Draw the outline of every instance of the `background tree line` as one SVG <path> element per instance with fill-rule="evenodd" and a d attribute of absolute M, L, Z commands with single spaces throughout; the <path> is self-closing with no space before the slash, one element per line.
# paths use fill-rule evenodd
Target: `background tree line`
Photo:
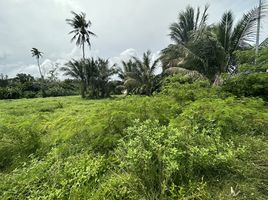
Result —
<path fill-rule="evenodd" d="M 74 59 L 68 62 L 61 69 L 66 76 L 73 79 L 73 82 L 79 83 L 80 93 L 83 98 L 87 97 L 94 98 L 103 98 L 108 97 L 112 94 L 133 94 L 150 95 L 154 92 L 159 90 L 163 81 L 166 76 L 177 74 L 186 74 L 194 76 L 201 76 L 212 84 L 218 85 L 224 84 L 231 88 L 241 89 L 237 87 L 242 87 L 242 83 L 234 85 L 233 80 L 238 80 L 240 75 L 244 81 L 245 73 L 242 77 L 241 71 L 245 71 L 249 74 L 255 73 L 254 77 L 254 81 L 247 82 L 247 84 L 261 80 L 263 84 L 265 74 L 260 74 L 259 71 L 265 73 L 267 69 L 266 65 L 267 55 L 267 38 L 257 47 L 261 49 L 259 55 L 253 54 L 256 47 L 251 44 L 256 40 L 257 34 L 258 19 L 263 17 L 267 7 L 263 2 L 259 6 L 252 9 L 247 12 L 235 23 L 234 15 L 231 10 L 225 12 L 218 23 L 212 24 L 207 24 L 209 7 L 206 5 L 203 11 L 199 8 L 195 9 L 189 6 L 183 11 L 179 13 L 177 21 L 170 25 L 170 38 L 172 43 L 162 50 L 159 58 L 153 61 L 150 51 L 145 52 L 141 58 L 134 57 L 127 61 L 122 61 L 121 65 L 110 65 L 109 60 L 101 58 L 87 58 L 85 51 L 86 46 L 91 47 L 91 37 L 97 35 L 90 30 L 91 25 L 91 21 L 86 19 L 86 14 L 82 12 L 79 14 L 72 12 L 73 18 L 65 20 L 73 29 L 68 33 L 72 35 L 71 42 L 75 41 L 76 45 L 82 49 L 82 57 L 79 61 Z M 47 90 L 48 86 L 41 69 L 39 61 L 43 54 L 36 47 L 31 50 L 33 57 L 36 57 L 40 75 L 38 83 L 41 96 L 51 96 Z M 155 70 L 159 67 L 162 68 L 162 73 L 157 75 Z M 61 92 L 67 95 L 74 95 L 78 90 L 75 92 Z M 246 61 L 242 57 L 248 57 Z M 4 95 L 13 98 L 12 95 Z M 246 56 L 251 53 L 250 57 Z M 118 75 L 118 79 L 114 78 Z"/>

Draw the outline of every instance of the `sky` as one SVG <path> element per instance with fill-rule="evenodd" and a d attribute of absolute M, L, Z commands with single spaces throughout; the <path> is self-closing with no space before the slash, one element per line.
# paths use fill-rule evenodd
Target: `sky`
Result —
<path fill-rule="evenodd" d="M 36 77 L 39 77 L 36 61 L 31 55 L 30 51 L 33 47 L 37 48 L 45 54 L 41 60 L 42 69 L 47 73 L 57 62 L 60 67 L 69 60 L 73 58 L 78 60 L 82 55 L 81 50 L 75 44 L 70 42 L 71 35 L 67 34 L 71 31 L 71 27 L 64 20 L 73 16 L 69 11 L 74 11 L 78 13 L 85 12 L 87 17 L 92 23 L 91 30 L 98 36 L 91 39 L 92 46 L 90 52 L 87 48 L 86 55 L 87 57 L 91 56 L 109 59 L 111 64 L 118 63 L 122 60 L 126 60 L 133 56 L 141 56 L 144 51 L 151 50 L 153 53 L 153 57 L 156 58 L 160 51 L 167 46 L 171 42 L 168 36 L 170 23 L 176 22 L 178 13 L 183 10 L 189 5 L 195 7 L 200 6 L 201 8 L 209 3 L 209 24 L 218 22 L 222 14 L 227 10 L 232 10 L 238 20 L 245 12 L 258 4 L 258 0 L 148 0 L 0 0 L 0 74 L 2 73 L 12 77 L 19 73 L 29 73 Z M 261 39 L 268 37 L 268 20 L 264 19 L 261 34 Z"/>

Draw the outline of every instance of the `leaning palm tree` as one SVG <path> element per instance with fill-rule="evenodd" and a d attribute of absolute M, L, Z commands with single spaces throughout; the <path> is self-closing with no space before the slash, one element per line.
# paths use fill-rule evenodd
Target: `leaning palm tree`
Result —
<path fill-rule="evenodd" d="M 82 12 L 80 13 L 82 14 L 78 14 L 72 11 L 71 13 L 74 15 L 73 19 L 66 19 L 66 22 L 74 29 L 68 34 L 74 34 L 71 40 L 72 43 L 75 39 L 76 41 L 76 45 L 82 48 L 82 51 L 83 59 L 85 59 L 85 44 L 88 44 L 89 48 L 91 47 L 90 38 L 90 36 L 96 36 L 94 33 L 89 30 L 89 29 L 91 25 L 91 21 L 90 20 L 86 20 L 86 14 Z"/>
<path fill-rule="evenodd" d="M 257 26 L 259 17 L 262 17 L 266 9 L 266 5 L 261 2 L 260 7 L 256 7 L 245 13 L 241 19 L 234 25 L 234 14 L 230 11 L 225 12 L 222 17 L 220 22 L 212 28 L 217 37 L 218 40 L 221 44 L 225 50 L 228 57 L 228 65 L 234 64 L 235 60 L 234 59 L 234 51 L 240 49 L 244 49 L 251 48 L 253 43 L 256 39 L 257 33 Z M 263 14 L 259 16 L 259 8 Z"/>
<path fill-rule="evenodd" d="M 41 58 L 43 53 L 41 52 L 36 48 L 32 48 L 31 50 L 32 54 L 32 57 L 36 57 L 37 61 L 37 63 L 39 70 L 40 75 L 43 80 L 43 74 L 41 70 L 40 63 L 40 58 Z"/>
<path fill-rule="evenodd" d="M 33 48 L 31 49 L 32 57 L 36 57 L 37 61 L 37 63 L 41 79 L 41 87 L 42 97 L 46 96 L 45 95 L 44 86 L 44 74 L 42 72 L 40 64 L 40 58 L 41 58 L 43 53 L 41 52 L 36 48 Z"/>
<path fill-rule="evenodd" d="M 80 81 L 81 97 L 84 98 L 85 98 L 85 93 L 86 89 L 85 82 L 84 64 L 84 60 L 78 61 L 73 59 L 73 60 L 66 63 L 64 67 L 61 67 L 61 69 L 64 73 L 64 75 L 69 76 L 76 79 Z"/>

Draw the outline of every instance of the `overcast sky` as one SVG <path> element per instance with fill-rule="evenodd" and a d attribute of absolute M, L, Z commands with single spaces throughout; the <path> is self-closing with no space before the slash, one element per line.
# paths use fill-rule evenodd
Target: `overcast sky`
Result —
<path fill-rule="evenodd" d="M 170 42 L 168 35 L 168 28 L 171 23 L 176 21 L 178 13 L 188 5 L 195 7 L 199 6 L 204 7 L 207 2 L 210 6 L 209 11 L 209 23 L 214 23 L 218 21 L 224 11 L 231 9 L 234 13 L 237 19 L 241 17 L 243 13 L 252 8 L 258 4 L 258 0 L 0 0 L 0 73 L 6 74 L 11 77 L 19 73 L 30 73 L 38 77 L 38 69 L 35 64 L 36 60 L 31 57 L 30 50 L 33 46 L 44 52 L 44 56 L 41 61 L 44 68 L 49 68 L 53 63 L 57 62 L 62 64 L 72 58 L 77 58 L 81 57 L 81 52 L 79 48 L 75 47 L 75 43 L 70 43 L 71 36 L 67 34 L 72 28 L 64 22 L 66 18 L 72 18 L 70 11 L 81 12 L 85 12 L 92 23 L 91 31 L 97 34 L 97 38 L 92 38 L 92 48 L 90 52 L 87 52 L 87 56 L 97 56 L 108 58 L 113 62 L 118 62 L 122 59 L 126 59 L 130 56 L 134 55 L 138 56 L 150 48 L 155 57 L 159 51 L 167 46 Z M 268 37 L 268 23 L 263 23 L 262 38 Z"/>

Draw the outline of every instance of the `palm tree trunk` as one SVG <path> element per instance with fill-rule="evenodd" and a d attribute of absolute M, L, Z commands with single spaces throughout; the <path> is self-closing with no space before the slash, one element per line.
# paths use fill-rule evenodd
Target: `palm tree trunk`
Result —
<path fill-rule="evenodd" d="M 43 98 L 45 97 L 44 84 L 44 77 L 42 73 L 40 65 L 39 58 L 37 58 L 37 62 L 39 70 L 39 71 L 41 78 L 41 94 Z"/>
<path fill-rule="evenodd" d="M 82 49 L 83 59 L 85 62 L 85 52 L 84 43 L 82 43 Z"/>
<path fill-rule="evenodd" d="M 85 98 L 85 93 L 88 87 L 88 79 L 86 75 L 86 69 L 84 64 L 83 68 L 83 72 L 85 79 L 83 82 L 83 93 L 82 98 Z M 83 41 L 82 46 L 82 54 L 84 63 L 85 65 L 85 46 Z"/>
<path fill-rule="evenodd" d="M 84 98 L 85 98 L 85 80 L 81 80 L 81 97 Z"/>

